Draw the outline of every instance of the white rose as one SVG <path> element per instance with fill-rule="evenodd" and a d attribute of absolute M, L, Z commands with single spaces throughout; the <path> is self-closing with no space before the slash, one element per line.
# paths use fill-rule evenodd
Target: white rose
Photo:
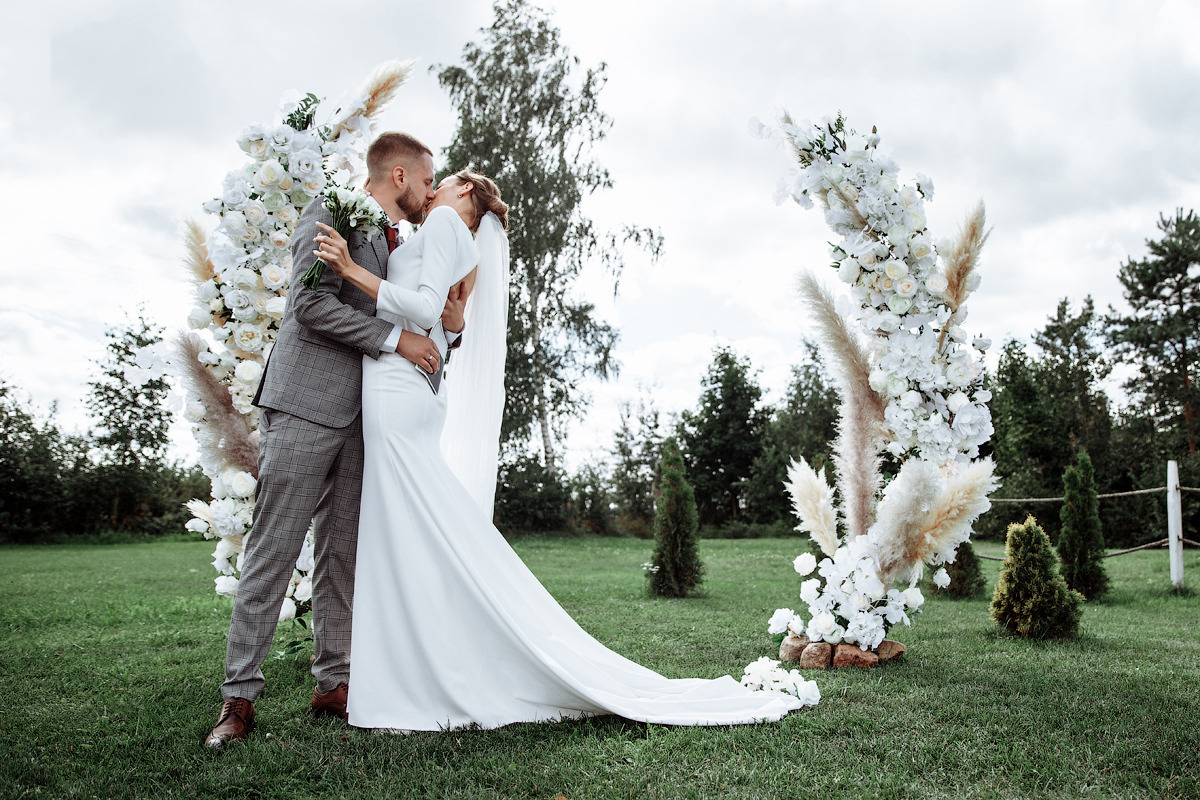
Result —
<path fill-rule="evenodd" d="M 285 597 L 281 605 L 278 622 L 283 622 L 291 620 L 295 618 L 297 610 L 296 603 L 289 597 Z"/>
<path fill-rule="evenodd" d="M 898 201 L 900 206 L 906 210 L 910 210 L 918 203 L 918 195 L 915 189 L 909 186 L 904 186 L 898 194 Z"/>
<path fill-rule="evenodd" d="M 193 423 L 198 423 L 203 420 L 206 410 L 204 404 L 197 400 L 193 400 L 185 404 L 183 415 L 186 420 Z"/>
<path fill-rule="evenodd" d="M 887 277 L 894 281 L 899 279 L 908 275 L 908 268 L 904 261 L 897 259 L 890 259 L 885 263 L 884 271 Z"/>
<path fill-rule="evenodd" d="M 974 348 L 980 351 L 986 351 L 990 349 L 992 345 L 992 341 L 990 338 L 982 337 L 978 337 L 973 340 L 972 345 Z"/>
<path fill-rule="evenodd" d="M 861 271 L 857 260 L 853 257 L 847 257 L 840 262 L 838 273 L 840 279 L 847 284 L 854 284 L 858 278 Z"/>
<path fill-rule="evenodd" d="M 261 232 L 256 226 L 248 225 L 243 229 L 242 229 L 239 237 L 241 241 L 248 243 L 256 242 L 261 236 Z"/>
<path fill-rule="evenodd" d="M 896 293 L 902 296 L 911 298 L 916 293 L 918 284 L 914 278 L 910 275 L 902 278 L 895 282 L 895 289 Z"/>
<path fill-rule="evenodd" d="M 294 187 L 294 181 L 291 175 L 285 172 L 278 185 L 278 189 L 284 193 L 290 192 Z"/>
<path fill-rule="evenodd" d="M 898 397 L 908 388 L 908 380 L 903 376 L 895 374 L 888 374 L 886 382 L 886 393 L 892 397 Z"/>
<path fill-rule="evenodd" d="M 262 330 L 256 326 L 248 324 L 242 324 L 235 327 L 232 339 L 236 347 L 244 351 L 254 353 L 262 349 L 264 343 Z"/>
<path fill-rule="evenodd" d="M 950 395 L 947 399 L 947 407 L 951 414 L 957 414 L 963 407 L 969 403 L 969 399 L 965 393 L 958 391 Z"/>
<path fill-rule="evenodd" d="M 192 532 L 203 534 L 208 532 L 210 526 L 203 520 L 194 518 L 189 520 L 185 523 L 185 529 Z"/>
<path fill-rule="evenodd" d="M 235 368 L 235 376 L 240 380 L 249 384 L 255 384 L 260 378 L 263 371 L 262 365 L 257 360 L 244 360 Z"/>
<path fill-rule="evenodd" d="M 877 367 L 870 373 L 868 380 L 871 389 L 877 392 L 883 392 L 887 385 L 887 373 Z"/>
<path fill-rule="evenodd" d="M 888 298 L 887 304 L 889 309 L 897 315 L 901 315 L 907 312 L 913 303 L 910 298 L 898 293 Z"/>
<path fill-rule="evenodd" d="M 246 181 L 238 180 L 230 183 L 224 190 L 222 194 L 222 199 L 225 205 L 229 206 L 235 209 L 242 207 L 249 199 L 252 187 Z"/>
<path fill-rule="evenodd" d="M 312 584 L 309 576 L 304 576 L 297 584 L 292 597 L 298 602 L 305 602 L 311 599 L 312 595 Z"/>
<path fill-rule="evenodd" d="M 924 600 L 923 595 L 918 587 L 911 587 L 903 592 L 905 606 L 910 609 L 917 609 L 923 604 Z"/>
<path fill-rule="evenodd" d="M 241 210 L 247 222 L 252 225 L 258 226 L 263 224 L 267 218 L 267 211 L 261 200 L 256 199 L 247 201 Z"/>
<path fill-rule="evenodd" d="M 932 581 L 937 588 L 945 589 L 950 584 L 951 580 L 945 568 L 941 568 L 932 576 Z"/>
<path fill-rule="evenodd" d="M 202 303 L 208 303 L 219 296 L 220 292 L 216 283 L 212 278 L 197 285 L 197 299 Z"/>
<path fill-rule="evenodd" d="M 914 390 L 909 390 L 900 395 L 899 400 L 900 407 L 909 410 L 914 409 L 921 405 L 922 401 L 921 394 Z"/>
<path fill-rule="evenodd" d="M 275 214 L 277 220 L 290 228 L 298 221 L 298 214 L 294 206 L 289 203 L 280 208 Z"/>
<path fill-rule="evenodd" d="M 264 311 L 266 315 L 274 319 L 281 319 L 285 313 L 286 309 L 286 297 L 277 296 L 269 300 L 266 304 Z"/>
<path fill-rule="evenodd" d="M 285 124 L 281 124 L 271 129 L 265 138 L 274 149 L 282 151 L 288 150 L 292 142 L 295 131 L 291 126 Z"/>
<path fill-rule="evenodd" d="M 783 633 L 787 630 L 788 625 L 796 613 L 792 609 L 784 608 L 776 610 L 770 619 L 768 625 L 768 632 L 771 636 Z"/>
<path fill-rule="evenodd" d="M 282 179 L 286 172 L 278 161 L 274 159 L 264 161 L 255 173 L 255 179 L 258 186 L 263 189 L 269 189 L 277 187 Z"/>
<path fill-rule="evenodd" d="M 241 308 L 233 309 L 231 313 L 233 318 L 238 321 L 244 323 L 251 323 L 256 321 L 260 315 L 258 311 L 252 304 Z"/>
<path fill-rule="evenodd" d="M 280 249 L 288 247 L 290 240 L 289 234 L 285 231 L 281 230 L 276 230 L 270 234 L 269 238 L 272 245 Z"/>
<path fill-rule="evenodd" d="M 869 268 L 874 267 L 877 263 L 877 259 L 875 253 L 872 251 L 868 251 L 856 257 L 864 267 Z"/>
<path fill-rule="evenodd" d="M 804 553 L 794 559 L 793 565 L 796 572 L 802 576 L 806 576 L 812 573 L 816 568 L 816 558 L 810 553 Z"/>
<path fill-rule="evenodd" d="M 193 329 L 199 329 L 207 327 L 213 321 L 212 312 L 208 307 L 202 306 L 195 306 L 189 313 L 187 319 L 189 326 Z"/>
<path fill-rule="evenodd" d="M 909 243 L 909 254 L 913 257 L 919 259 L 925 258 L 929 256 L 933 253 L 932 244 L 927 236 L 916 236 Z"/>
<path fill-rule="evenodd" d="M 262 200 L 265 207 L 269 212 L 276 213 L 289 204 L 288 196 L 278 189 L 272 189 L 264 194 Z"/>
<path fill-rule="evenodd" d="M 846 633 L 845 629 L 841 626 L 835 624 L 832 629 L 822 635 L 823 640 L 830 644 L 836 644 L 840 643 L 845 639 Z"/>
<path fill-rule="evenodd" d="M 302 182 L 301 187 L 306 195 L 308 195 L 308 200 L 304 202 L 299 202 L 295 194 L 293 194 L 293 202 L 300 206 L 304 206 L 324 190 L 326 183 L 325 175 L 322 173 L 306 179 Z"/>
<path fill-rule="evenodd" d="M 926 287 L 930 293 L 936 296 L 940 296 L 944 294 L 948 288 L 948 282 L 945 276 L 939 273 L 935 273 L 928 278 L 926 282 Z"/>
<path fill-rule="evenodd" d="M 214 337 L 217 341 L 223 342 L 229 339 L 232 334 L 232 330 L 227 326 L 223 325 L 215 328 L 212 333 Z"/>
<path fill-rule="evenodd" d="M 227 474 L 224 478 L 232 493 L 238 497 L 247 498 L 251 497 L 254 493 L 257 483 L 255 479 L 250 473 L 242 471 L 232 471 L 232 474 Z"/>
<path fill-rule="evenodd" d="M 237 289 L 254 289 L 258 284 L 258 277 L 253 269 L 246 267 L 239 267 L 231 272 L 227 277 L 228 283 Z"/>
<path fill-rule="evenodd" d="M 973 270 L 967 277 L 965 281 L 965 287 L 968 292 L 973 292 L 977 290 L 981 282 L 981 274 Z"/>
<path fill-rule="evenodd" d="M 215 590 L 218 595 L 231 598 L 235 596 L 238 584 L 238 578 L 228 575 L 221 575 L 214 579 L 215 586 Z"/>
<path fill-rule="evenodd" d="M 965 387 L 970 381 L 970 372 L 967 366 L 961 362 L 956 362 L 947 366 L 946 373 L 946 377 L 950 384 L 957 387 Z"/>
<path fill-rule="evenodd" d="M 261 277 L 264 287 L 272 291 L 277 290 L 285 286 L 288 282 L 289 277 L 288 273 L 281 265 L 269 264 L 262 269 Z"/>
<path fill-rule="evenodd" d="M 800 596 L 803 601 L 811 606 L 819 600 L 821 580 L 817 578 L 813 578 L 802 582 L 801 587 Z"/>

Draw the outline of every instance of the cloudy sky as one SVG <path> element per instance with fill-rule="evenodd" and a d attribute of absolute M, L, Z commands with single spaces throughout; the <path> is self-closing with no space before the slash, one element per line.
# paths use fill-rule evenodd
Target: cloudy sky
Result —
<path fill-rule="evenodd" d="M 601 271 L 586 273 L 580 288 L 621 331 L 619 379 L 592 387 L 594 410 L 568 441 L 573 463 L 605 451 L 620 402 L 649 394 L 664 412 L 694 406 L 714 344 L 728 344 L 753 359 L 770 400 L 780 397 L 806 327 L 792 288 L 797 270 L 826 264 L 828 233 L 819 213 L 772 202 L 776 181 L 787 165 L 786 153 L 748 134 L 750 118 L 769 120 L 785 107 L 801 119 L 842 111 L 860 131 L 876 124 L 905 181 L 923 171 L 937 186 L 926 213 L 935 239 L 951 233 L 970 204 L 985 199 L 993 229 L 967 328 L 997 340 L 1028 337 L 1063 298 L 1122 304 L 1115 270 L 1127 256 L 1140 257 L 1160 212 L 1200 205 L 1200 6 L 1187 0 L 1011 2 L 1004 3 L 771 0 L 732 2 L 617 0 L 595 3 L 548 1 L 567 46 L 587 64 L 608 63 L 602 106 L 616 122 L 595 156 L 611 170 L 616 186 L 586 207 L 601 226 L 635 223 L 660 228 L 666 255 L 657 265 L 632 257 L 615 300 Z M 66 428 L 87 426 L 82 400 L 108 329 L 141 303 L 167 329 L 181 328 L 191 304 L 190 285 L 181 264 L 180 223 L 217 192 L 223 173 L 244 163 L 233 140 L 247 123 L 271 121 L 281 94 L 293 88 L 336 99 L 356 88 L 377 63 L 392 58 L 418 58 L 422 66 L 452 63 L 493 16 L 488 0 L 421 2 L 163 2 L 53 0 L 6 11 L 7 41 L 0 55 L 0 215 L 6 222 L 0 281 L 0 376 L 29 394 L 43 411 L 55 401 Z M 380 129 L 408 129 L 438 147 L 450 140 L 454 112 L 431 74 L 422 68 L 379 121 Z M 176 453 L 190 451 L 182 427 Z"/>

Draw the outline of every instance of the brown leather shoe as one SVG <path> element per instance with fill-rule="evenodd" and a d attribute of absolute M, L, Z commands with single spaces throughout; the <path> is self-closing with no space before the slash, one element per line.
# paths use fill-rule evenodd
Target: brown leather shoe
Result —
<path fill-rule="evenodd" d="M 228 742 L 244 740 L 247 736 L 248 732 L 253 728 L 255 715 L 253 703 L 249 700 L 244 698 L 232 698 L 223 703 L 218 722 L 204 742 L 207 747 L 217 749 L 225 746 Z"/>
<path fill-rule="evenodd" d="M 324 694 L 314 687 L 313 697 L 311 703 L 312 711 L 318 716 L 326 715 L 338 717 L 344 721 L 348 721 L 347 703 L 348 691 L 348 684 L 344 682 L 338 684 L 334 689 Z"/>

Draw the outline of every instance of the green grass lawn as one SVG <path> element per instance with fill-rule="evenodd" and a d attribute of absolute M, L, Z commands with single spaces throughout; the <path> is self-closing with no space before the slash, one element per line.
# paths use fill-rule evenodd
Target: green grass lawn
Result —
<path fill-rule="evenodd" d="M 701 729 L 655 727 L 611 717 L 482 731 L 386 737 L 311 718 L 307 655 L 266 663 L 268 687 L 257 705 L 259 726 L 250 741 L 220 754 L 200 745 L 216 717 L 230 601 L 213 596 L 208 543 L 173 542 L 139 545 L 0 548 L 0 672 L 6 697 L 0 724 L 0 795 L 7 797 L 429 797 L 617 798 L 902 797 L 1199 797 L 1200 781 L 1200 595 L 1171 592 L 1165 551 L 1140 552 L 1106 561 L 1114 589 L 1104 604 L 1087 604 L 1078 641 L 1029 643 L 998 634 L 982 601 L 930 600 L 912 627 L 893 631 L 910 649 L 900 663 L 873 670 L 814 672 L 823 700 L 775 724 Z M 797 540 L 705 540 L 700 545 L 708 570 L 702 597 L 679 601 L 648 598 L 640 565 L 652 552 L 649 541 L 598 539 L 522 539 L 516 550 L 584 627 L 612 648 L 671 677 L 738 675 L 745 664 L 772 651 L 765 620 L 778 605 L 799 608 L 799 579 L 789 564 L 803 545 Z M 1200 582 L 1200 555 L 1185 553 L 1188 580 Z M 470 648 L 470 631 L 463 630 L 465 658 L 486 657 Z M 282 646 L 299 632 L 283 625 L 276 643 Z M 983 562 L 993 584 L 999 564 Z M 983 544 L 979 552 L 1001 554 L 1001 546 Z"/>

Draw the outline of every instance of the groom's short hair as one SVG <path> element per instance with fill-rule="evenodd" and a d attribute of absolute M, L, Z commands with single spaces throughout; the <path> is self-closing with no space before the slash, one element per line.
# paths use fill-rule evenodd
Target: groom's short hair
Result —
<path fill-rule="evenodd" d="M 380 176 L 387 171 L 399 160 L 409 161 L 427 153 L 431 158 L 433 154 L 430 148 L 414 136 L 403 132 L 385 132 L 377 137 L 369 146 L 366 157 L 369 175 Z"/>

